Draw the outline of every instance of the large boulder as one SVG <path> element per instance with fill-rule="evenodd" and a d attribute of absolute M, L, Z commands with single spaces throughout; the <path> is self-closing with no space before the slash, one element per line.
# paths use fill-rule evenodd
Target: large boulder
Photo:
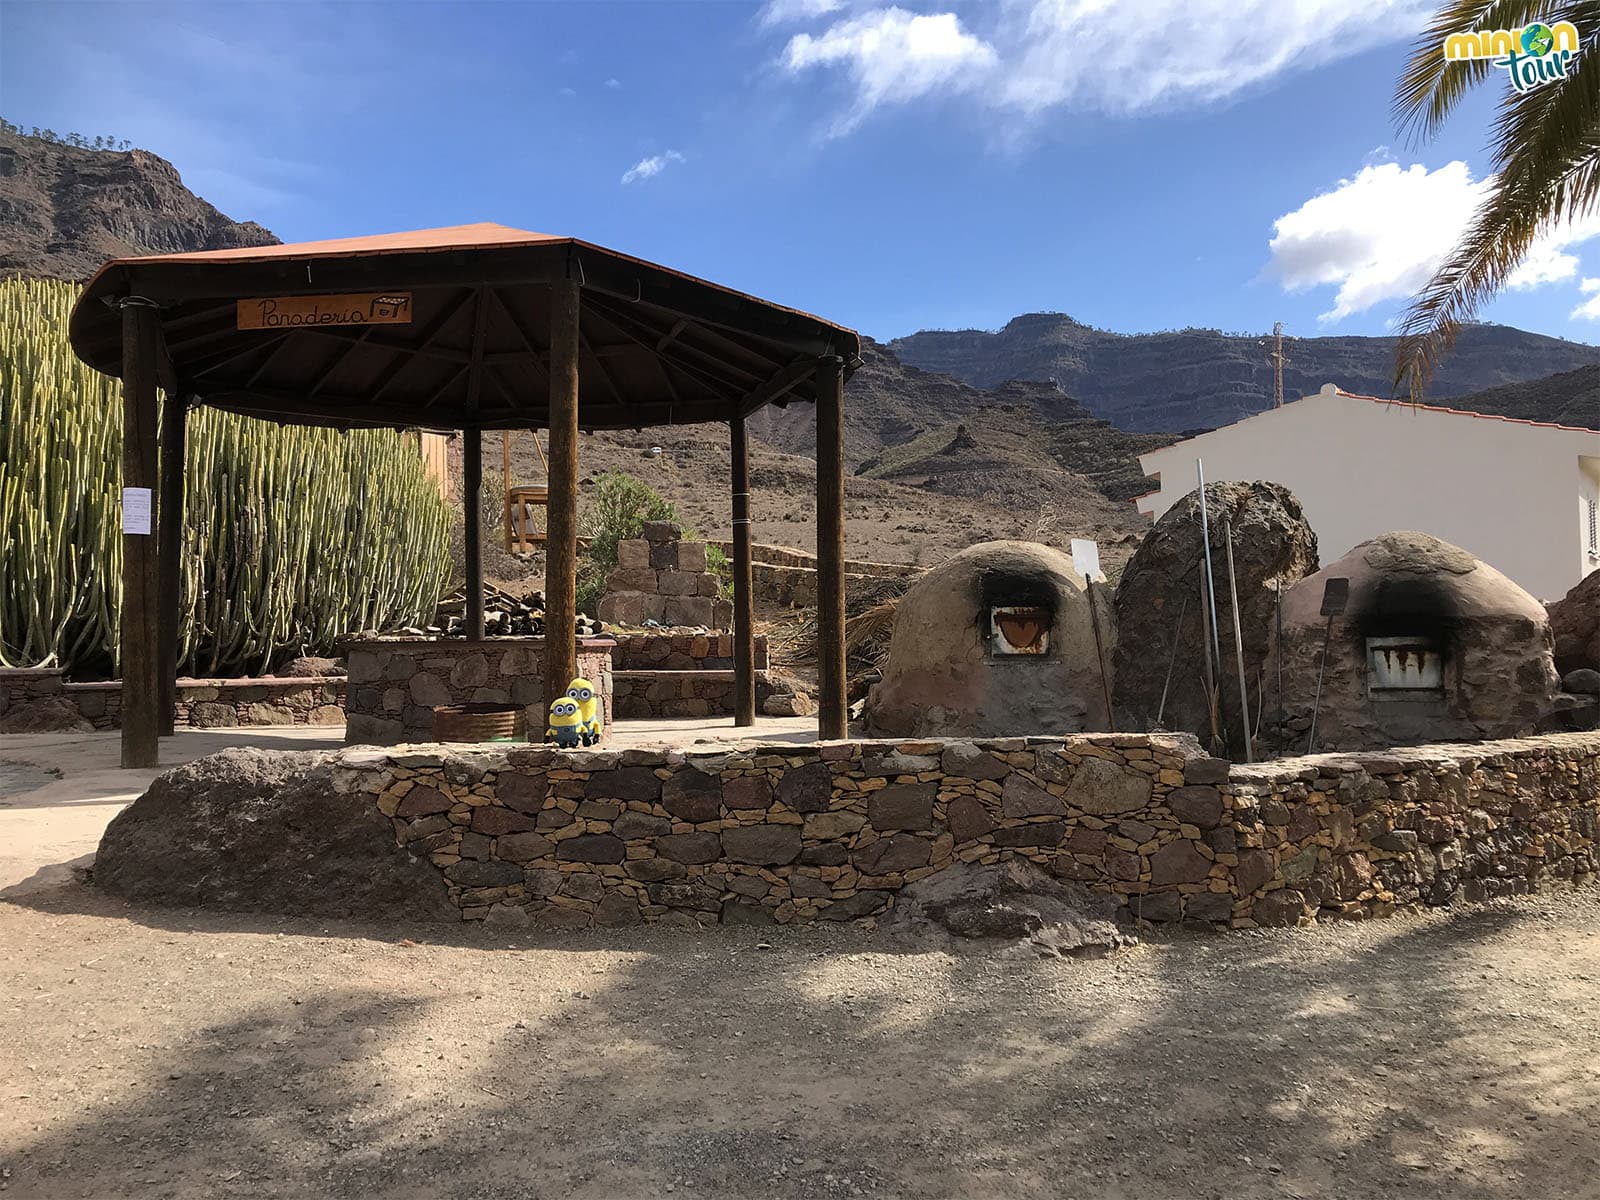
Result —
<path fill-rule="evenodd" d="M 1579 669 L 1600 670 L 1600 570 L 1595 570 L 1585 577 L 1560 600 L 1550 603 L 1547 608 L 1554 644 L 1554 658 L 1556 667 L 1563 675 Z"/>
<path fill-rule="evenodd" d="M 1063 734 L 1109 728 L 1089 593 L 1067 554 L 1045 544 L 996 540 L 967 548 L 918 579 L 898 601 L 884 678 L 869 693 L 866 711 L 868 730 L 883 736 L 1000 736 L 1024 734 Z M 1013 611 L 1008 626 L 1019 639 L 1039 635 L 1033 645 L 1043 653 L 999 653 L 990 615 L 997 608 Z M 1108 654 L 1116 636 L 1108 597 L 1102 588 L 1094 593 L 1100 638 Z M 1034 614 L 1024 621 L 1016 610 Z"/>
<path fill-rule="evenodd" d="M 52 696 L 12 703 L 0 715 L 0 733 L 14 734 L 54 732 L 94 732 L 94 725 L 83 716 L 78 707 L 70 700 L 62 696 Z"/>
<path fill-rule="evenodd" d="M 1242 754 L 1239 689 L 1224 530 L 1231 527 L 1246 680 L 1250 688 L 1251 724 L 1255 724 L 1262 668 L 1272 641 L 1279 593 L 1318 568 L 1318 542 L 1295 495 L 1278 483 L 1212 482 L 1205 487 L 1222 663 L 1217 667 L 1225 744 L 1211 744 L 1211 720 L 1204 682 L 1205 647 L 1202 596 L 1204 564 L 1198 489 L 1177 502 L 1145 536 L 1120 578 L 1115 599 L 1118 639 L 1114 673 L 1119 729 L 1146 730 L 1161 729 L 1192 732 L 1215 753 Z M 1270 686 L 1267 690 L 1269 709 L 1276 699 Z"/>
<path fill-rule="evenodd" d="M 1099 957 L 1138 940 L 1118 922 L 1119 904 L 1113 897 L 1091 895 L 1081 888 L 1055 879 L 1033 863 L 1018 859 L 989 865 L 957 864 L 903 888 L 890 915 L 880 922 L 880 929 L 891 937 L 919 940 L 1006 940 L 1024 942 L 1045 955 Z"/>
<path fill-rule="evenodd" d="M 336 792 L 329 764 L 334 752 L 272 751 L 229 749 L 167 772 L 106 827 L 92 871 L 97 887 L 139 903 L 340 918 L 423 920 L 458 918 L 439 871 L 426 858 L 413 858 L 397 845 L 393 827 L 369 796 Z"/>

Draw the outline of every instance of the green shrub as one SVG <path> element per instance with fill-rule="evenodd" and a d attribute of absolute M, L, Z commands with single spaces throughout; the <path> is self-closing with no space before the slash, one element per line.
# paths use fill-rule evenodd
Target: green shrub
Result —
<path fill-rule="evenodd" d="M 676 520 L 673 506 L 646 483 L 624 472 L 606 472 L 599 477 L 583 519 L 581 532 L 590 538 L 586 557 L 607 570 L 617 564 L 617 545 L 619 541 L 640 538 L 646 521 Z"/>
<path fill-rule="evenodd" d="M 415 449 L 400 433 L 284 427 L 202 407 L 188 421 L 179 635 L 179 668 L 191 674 L 225 675 L 264 670 L 289 653 L 327 653 L 341 637 L 359 629 L 418 623 L 431 617 L 448 579 L 451 513 Z M 121 606 L 120 494 L 122 445 L 120 384 L 79 362 L 67 342 L 66 323 L 78 289 L 56 281 L 12 279 L 0 282 L 0 666 L 58 665 L 77 675 L 115 671 Z"/>

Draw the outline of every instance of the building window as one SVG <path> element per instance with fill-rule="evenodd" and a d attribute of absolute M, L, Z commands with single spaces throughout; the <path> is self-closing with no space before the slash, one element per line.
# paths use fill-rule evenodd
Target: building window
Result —
<path fill-rule="evenodd" d="M 1586 502 L 1587 512 L 1587 552 L 1591 558 L 1600 558 L 1600 498 L 1594 497 L 1588 497 Z"/>

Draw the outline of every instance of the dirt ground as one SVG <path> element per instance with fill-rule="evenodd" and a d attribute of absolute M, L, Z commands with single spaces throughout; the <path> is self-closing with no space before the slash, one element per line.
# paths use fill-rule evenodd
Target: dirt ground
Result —
<path fill-rule="evenodd" d="M 857 929 L 718 929 L 695 935 L 657 930 L 555 935 L 450 926 L 387 927 L 129 908 L 81 885 L 56 883 L 0 906 L 1 1032 L 8 1057 L 0 1094 L 0 1184 L 26 1197 L 1182 1197 L 1436 1197 L 1460 1200 L 1600 1196 L 1600 1034 L 1600 890 L 1475 909 L 1303 931 L 1161 936 L 1104 961 L 1048 961 L 1013 952 L 904 951 Z"/>

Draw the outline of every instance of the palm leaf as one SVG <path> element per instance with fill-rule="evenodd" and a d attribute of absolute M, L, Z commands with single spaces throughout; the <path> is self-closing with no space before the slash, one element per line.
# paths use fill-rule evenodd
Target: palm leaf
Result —
<path fill-rule="evenodd" d="M 1567 13 L 1590 51 L 1577 57 L 1566 79 L 1519 94 L 1509 88 L 1493 126 L 1493 182 L 1480 209 L 1450 258 L 1439 268 L 1403 316 L 1396 356 L 1395 390 L 1419 399 L 1441 355 L 1451 346 L 1461 325 L 1472 317 L 1482 303 L 1503 287 L 1535 241 L 1552 226 L 1587 215 L 1600 199 L 1600 3 L 1584 3 Z M 1435 113 L 1442 117 L 1466 87 L 1455 70 L 1441 71 L 1430 99 L 1408 110 L 1426 128 L 1432 128 Z M 1508 0 L 1498 5 L 1458 4 L 1447 10 L 1455 21 L 1463 9 L 1482 8 L 1476 23 L 1455 28 L 1506 28 L 1528 23 L 1527 5 Z M 1447 18 L 1441 14 L 1433 28 L 1442 28 Z M 1400 86 L 1404 98 L 1410 75 Z"/>

